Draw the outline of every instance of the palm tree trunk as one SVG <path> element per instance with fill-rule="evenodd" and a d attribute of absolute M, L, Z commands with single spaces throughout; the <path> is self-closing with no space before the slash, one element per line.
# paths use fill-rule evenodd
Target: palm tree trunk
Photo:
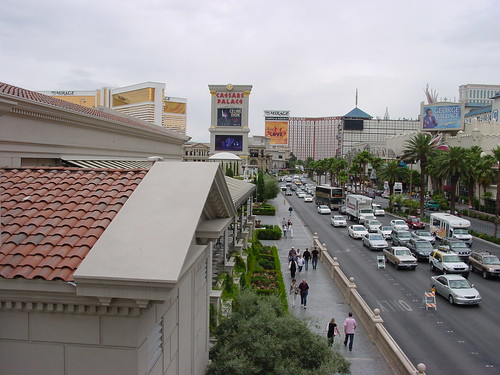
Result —
<path fill-rule="evenodd" d="M 426 173 L 426 161 L 425 159 L 421 159 L 421 166 L 420 187 L 420 216 L 423 220 L 424 214 L 424 206 L 426 191 L 425 181 L 426 181 L 425 177 Z"/>
<path fill-rule="evenodd" d="M 456 195 L 456 191 L 458 183 L 458 176 L 452 176 L 451 179 L 451 193 L 450 212 L 453 216 L 455 213 Z"/>
<path fill-rule="evenodd" d="M 499 164 L 496 179 L 496 201 L 495 220 L 494 233 L 493 235 L 496 239 L 498 232 L 498 226 L 500 218 L 500 166 Z"/>

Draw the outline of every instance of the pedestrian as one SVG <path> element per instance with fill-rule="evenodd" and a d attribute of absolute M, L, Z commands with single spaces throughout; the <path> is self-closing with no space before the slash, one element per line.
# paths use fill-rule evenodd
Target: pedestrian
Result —
<path fill-rule="evenodd" d="M 295 278 L 293 278 L 291 283 L 289 293 L 291 298 L 292 304 L 292 308 L 294 308 L 296 303 L 296 300 L 297 296 L 300 292 L 298 285 Z"/>
<path fill-rule="evenodd" d="M 292 223 L 291 220 L 292 219 L 288 219 L 287 223 L 289 227 Z"/>
<path fill-rule="evenodd" d="M 288 210 L 289 210 L 289 216 L 291 216 L 293 211 L 293 208 L 290 206 Z"/>
<path fill-rule="evenodd" d="M 287 232 L 288 228 L 287 224 L 285 224 L 282 226 L 283 236 L 286 240 L 287 236 Z"/>
<path fill-rule="evenodd" d="M 334 318 L 332 317 L 331 321 L 327 324 L 326 329 L 327 333 L 327 337 L 328 347 L 332 347 L 334 340 L 335 335 L 340 336 L 340 333 L 337 325 Z"/>
<path fill-rule="evenodd" d="M 297 269 L 297 264 L 295 260 L 296 259 L 293 259 L 289 261 L 289 267 L 288 265 L 291 274 L 291 278 L 294 279 Z"/>
<path fill-rule="evenodd" d="M 287 225 L 287 222 L 284 216 L 281 223 L 282 228 L 286 223 Z"/>
<path fill-rule="evenodd" d="M 295 259 L 297 254 L 296 251 L 292 245 L 291 251 L 290 249 L 288 256 L 289 256 L 289 262 L 292 259 L 296 260 Z"/>
<path fill-rule="evenodd" d="M 309 286 L 306 280 L 304 278 L 301 283 L 300 283 L 298 287 L 300 291 L 301 301 L 301 307 L 303 306 L 304 309 L 306 309 Z"/>
<path fill-rule="evenodd" d="M 296 251 L 296 256 L 299 257 L 297 256 L 301 255 L 301 251 L 299 247 Z"/>
<path fill-rule="evenodd" d="M 288 231 L 291 239 L 292 237 L 293 239 L 293 224 L 290 222 L 288 226 Z"/>
<path fill-rule="evenodd" d="M 297 257 L 296 261 L 297 263 L 299 275 L 300 276 L 304 265 L 304 261 L 303 257 L 299 254 Z"/>
<path fill-rule="evenodd" d="M 306 272 L 308 270 L 308 266 L 311 255 L 311 254 L 307 247 L 306 249 L 303 253 L 303 256 L 305 264 L 305 268 Z"/>
<path fill-rule="evenodd" d="M 349 312 L 347 317 L 344 322 L 344 330 L 345 334 L 344 345 L 347 346 L 349 340 L 349 351 L 352 351 L 352 349 L 354 337 L 355 330 L 357 326 L 356 320 L 352 317 L 352 312 Z"/>
<path fill-rule="evenodd" d="M 317 269 L 317 265 L 319 256 L 319 252 L 316 247 L 314 248 L 313 249 L 311 253 L 312 255 L 312 263 L 313 269 Z"/>

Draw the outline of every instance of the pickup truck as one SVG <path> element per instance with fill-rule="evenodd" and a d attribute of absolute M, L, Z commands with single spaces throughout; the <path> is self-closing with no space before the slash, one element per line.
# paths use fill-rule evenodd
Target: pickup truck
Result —
<path fill-rule="evenodd" d="M 441 208 L 440 203 L 439 205 L 436 201 L 430 200 L 426 202 L 425 201 L 424 208 L 429 210 L 436 211 L 440 209 Z"/>
<path fill-rule="evenodd" d="M 417 259 L 413 256 L 411 252 L 407 247 L 401 246 L 395 246 L 390 248 L 382 250 L 387 262 L 393 263 L 394 267 L 397 269 L 404 268 L 408 268 L 412 270 L 415 270 L 417 266 Z"/>

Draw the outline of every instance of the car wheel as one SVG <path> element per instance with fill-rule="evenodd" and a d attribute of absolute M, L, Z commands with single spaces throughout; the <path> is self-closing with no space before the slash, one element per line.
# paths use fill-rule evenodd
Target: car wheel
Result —
<path fill-rule="evenodd" d="M 454 304 L 454 299 L 452 295 L 449 295 L 448 300 L 450 303 L 450 304 Z"/>
<path fill-rule="evenodd" d="M 443 268 L 442 272 L 445 276 L 447 274 L 447 270 Z"/>
<path fill-rule="evenodd" d="M 486 279 L 488 278 L 488 273 L 485 271 L 483 271 L 482 274 L 483 278 Z"/>
<path fill-rule="evenodd" d="M 466 279 L 468 279 L 469 275 L 468 271 L 467 273 L 462 274 L 462 276 Z"/>

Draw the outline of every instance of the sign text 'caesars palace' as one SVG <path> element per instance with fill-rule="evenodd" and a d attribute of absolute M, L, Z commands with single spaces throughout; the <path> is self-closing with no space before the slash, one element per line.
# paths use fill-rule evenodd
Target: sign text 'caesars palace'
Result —
<path fill-rule="evenodd" d="M 217 92 L 216 94 L 217 100 L 217 104 L 243 104 L 244 93 L 242 92 L 232 92 L 234 93 L 226 92 Z"/>

